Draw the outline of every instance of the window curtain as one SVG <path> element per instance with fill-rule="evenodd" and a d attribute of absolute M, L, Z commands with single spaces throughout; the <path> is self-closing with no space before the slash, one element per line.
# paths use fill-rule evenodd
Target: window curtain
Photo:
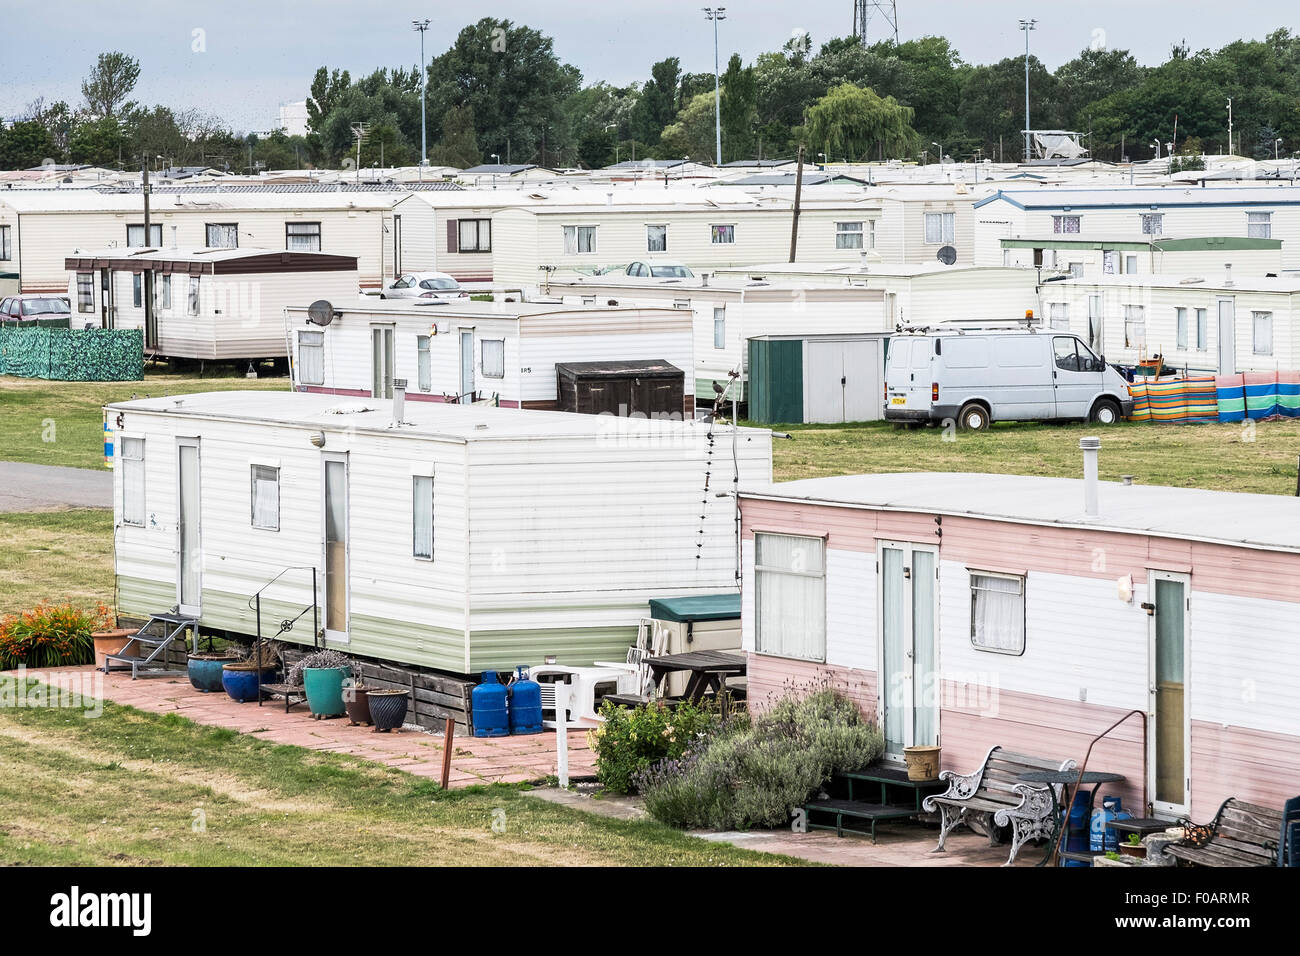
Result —
<path fill-rule="evenodd" d="M 825 659 L 825 602 L 824 543 L 821 539 L 786 535 L 757 534 L 756 539 L 756 597 L 757 619 L 756 648 L 758 652 L 778 656 L 820 661 Z"/>
<path fill-rule="evenodd" d="M 279 469 L 271 466 L 251 465 L 252 496 L 252 525 L 257 528 L 272 530 L 279 530 Z"/>
<path fill-rule="evenodd" d="M 417 336 L 417 361 L 418 387 L 420 391 L 428 393 L 431 389 L 431 367 L 430 336 Z"/>
<path fill-rule="evenodd" d="M 1016 654 L 1024 651 L 1024 600 L 1022 579 L 987 575 L 971 574 L 972 600 L 972 642 L 977 648 Z"/>
<path fill-rule="evenodd" d="M 122 519 L 125 524 L 140 526 L 144 524 L 145 508 L 144 440 L 136 438 L 123 438 L 121 442 L 122 488 Z"/>
<path fill-rule="evenodd" d="M 413 553 L 416 558 L 433 559 L 433 478 L 429 476 L 415 476 L 412 481 Z"/>
<path fill-rule="evenodd" d="M 323 332 L 299 331 L 299 378 L 302 383 L 318 385 L 323 384 Z"/>
<path fill-rule="evenodd" d="M 504 340 L 483 340 L 481 345 L 482 357 L 482 370 L 484 377 L 497 378 L 504 378 Z"/>

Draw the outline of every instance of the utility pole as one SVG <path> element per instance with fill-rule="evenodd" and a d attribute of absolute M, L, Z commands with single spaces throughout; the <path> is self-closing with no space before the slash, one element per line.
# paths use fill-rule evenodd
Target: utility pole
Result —
<path fill-rule="evenodd" d="M 427 90 L 426 92 L 427 75 L 424 46 L 425 34 L 431 21 L 427 18 L 422 20 L 412 20 L 412 26 L 420 35 L 420 59 L 421 81 L 420 85 L 421 101 L 421 170 L 428 165 L 427 154 L 426 109 Z"/>
<path fill-rule="evenodd" d="M 1030 127 L 1029 71 L 1029 34 L 1035 27 L 1037 19 L 1022 19 L 1018 21 L 1021 29 L 1025 34 L 1025 128 L 1024 161 L 1028 162 L 1031 156 Z"/>
<path fill-rule="evenodd" d="M 718 47 L 718 22 L 725 19 L 725 7 L 704 7 L 706 19 L 713 23 L 714 33 L 715 59 L 715 133 L 716 165 L 721 168 L 722 163 L 720 121 L 720 81 Z"/>
<path fill-rule="evenodd" d="M 795 192 L 794 197 L 792 227 L 789 260 L 792 264 L 796 261 L 799 218 L 804 160 L 804 147 L 801 143 L 798 150 Z"/>
<path fill-rule="evenodd" d="M 1227 100 L 1228 122 L 1228 154 L 1233 156 L 1233 129 L 1232 106 L 1232 99 L 1230 96 Z"/>
<path fill-rule="evenodd" d="M 143 273 L 143 303 L 145 315 L 145 349 L 150 350 L 155 349 L 157 345 L 156 315 L 154 305 L 154 272 L 147 269 Z M 144 246 L 149 247 L 151 238 L 151 225 L 150 202 L 151 187 L 149 183 L 147 156 L 142 156 L 142 182 Z"/>

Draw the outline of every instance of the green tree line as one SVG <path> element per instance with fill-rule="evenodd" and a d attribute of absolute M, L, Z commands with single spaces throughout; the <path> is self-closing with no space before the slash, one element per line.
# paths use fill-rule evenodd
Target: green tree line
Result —
<path fill-rule="evenodd" d="M 788 157 L 803 143 L 811 159 L 869 160 L 931 157 L 1021 159 L 1025 59 L 1015 55 L 991 64 L 968 64 L 941 35 L 863 46 L 853 38 L 832 38 L 815 50 L 807 34 L 747 63 L 732 54 L 720 79 L 720 118 L 723 160 Z M 429 159 L 433 164 L 463 167 L 487 161 L 595 167 L 633 158 L 689 158 L 708 162 L 714 155 L 715 102 L 713 73 L 689 73 L 675 55 L 654 63 L 646 80 L 624 86 L 585 80 L 578 69 L 558 59 L 551 38 L 525 25 L 489 17 L 461 29 L 451 46 L 428 62 L 425 87 Z M 309 131 L 307 137 L 237 135 L 218 118 L 193 110 L 141 106 L 131 100 L 140 65 L 125 53 L 103 53 L 82 86 L 83 104 L 36 102 L 0 139 L 0 167 L 36 166 L 45 159 L 137 168 L 143 156 L 170 165 L 212 165 L 233 170 L 341 165 L 358 158 L 354 128 L 364 125 L 360 165 L 410 165 L 419 161 L 421 76 L 418 65 L 381 67 L 361 78 L 322 65 L 307 88 Z M 1127 50 L 1086 49 L 1054 71 L 1029 56 L 1032 126 L 1074 130 L 1098 159 L 1150 158 L 1156 141 L 1180 154 L 1227 152 L 1227 99 L 1233 98 L 1234 152 L 1260 159 L 1300 148 L 1300 38 L 1282 27 L 1261 40 L 1235 40 L 1216 50 L 1193 51 L 1179 43 L 1158 66 L 1141 66 Z"/>

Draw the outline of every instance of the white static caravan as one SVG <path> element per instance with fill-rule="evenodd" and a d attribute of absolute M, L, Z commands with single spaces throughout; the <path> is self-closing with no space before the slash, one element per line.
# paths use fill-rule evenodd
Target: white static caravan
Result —
<path fill-rule="evenodd" d="M 1121 275 L 1042 284 L 1040 313 L 1051 327 L 1072 331 L 1110 361 L 1129 365 L 1158 354 L 1168 366 L 1191 372 L 1222 374 L 1300 369 L 1300 277 L 1289 274 L 1277 277 L 1229 275 L 1221 268 L 1194 275 Z"/>
<path fill-rule="evenodd" d="M 185 249 L 242 247 L 348 256 L 356 259 L 360 287 L 377 289 L 385 275 L 390 275 L 397 236 L 393 233 L 392 208 L 408 191 L 327 190 L 316 186 L 178 187 L 156 189 L 152 194 L 150 236 L 143 235 L 143 198 L 139 190 L 117 192 L 59 189 L 0 192 L 0 235 L 7 229 L 12 241 L 12 260 L 3 271 L 19 273 L 22 292 L 65 292 L 67 281 L 64 260 L 82 250 L 177 247 Z M 402 257 L 407 270 L 432 269 L 433 265 L 414 250 Z"/>
<path fill-rule="evenodd" d="M 1058 236 L 1105 240 L 1118 236 L 1171 237 L 1238 237 L 1283 240 L 1282 269 L 1300 270 L 1300 193 L 1288 185 L 1245 185 L 1199 188 L 1171 184 L 1163 187 L 1130 187 L 1087 189 L 1006 189 L 977 201 L 975 206 L 976 263 L 994 265 L 1003 263 L 1002 239 Z"/>
<path fill-rule="evenodd" d="M 800 262 L 766 264 L 750 267 L 719 270 L 716 278 L 796 284 L 810 288 L 840 288 L 871 292 L 884 297 L 884 329 L 891 330 L 901 326 L 931 325 L 955 318 L 1015 319 L 1037 306 L 1037 277 L 1033 271 L 1012 268 L 947 265 L 936 262 L 917 264 L 872 263 L 864 265 L 840 266 Z"/>
<path fill-rule="evenodd" d="M 736 504 L 713 493 L 734 486 L 732 430 L 695 421 L 639 420 L 527 410 L 354 399 L 287 392 L 219 392 L 116 403 L 105 410 L 118 435 L 114 477 L 118 611 L 131 618 L 177 606 L 208 628 L 251 636 L 257 629 L 249 598 L 284 572 L 262 595 L 263 630 L 312 607 L 312 568 L 317 569 L 317 602 L 327 644 L 352 654 L 466 674 L 541 662 L 547 654 L 568 665 L 622 659 L 652 598 L 715 594 L 737 588 Z M 739 429 L 733 434 L 740 480 L 755 483 L 771 479 L 771 434 L 764 429 Z M 310 623 L 302 623 L 282 639 L 311 644 Z"/>
<path fill-rule="evenodd" d="M 1144 236 L 1093 238 L 1084 239 L 1076 236 L 1058 235 L 1026 238 L 1004 238 L 1000 240 L 1003 266 L 1042 270 L 1043 278 L 1066 275 L 1087 279 L 1112 275 L 1185 275 L 1204 270 L 1219 270 L 1229 262 L 1242 275 L 1277 275 L 1282 269 L 1282 240 L 1231 236 L 1180 238 Z"/>
<path fill-rule="evenodd" d="M 975 243 L 974 202 L 996 191 L 991 187 L 958 185 L 915 186 L 903 185 L 877 189 L 869 192 L 869 199 L 880 205 L 881 212 L 874 249 L 883 264 L 926 264 L 938 261 L 939 251 L 949 247 L 955 256 L 953 262 L 963 265 L 974 265 Z"/>
<path fill-rule="evenodd" d="M 694 317 L 694 372 L 687 375 L 687 392 L 693 384 L 696 401 L 712 403 L 716 396 L 714 384 L 727 387 L 731 370 L 740 369 L 743 377 L 727 394 L 727 400 L 746 401 L 747 340 L 756 336 L 793 334 L 878 332 L 893 329 L 886 317 L 883 292 L 861 288 L 819 287 L 797 283 L 756 281 L 733 278 L 702 278 L 666 281 L 627 278 L 611 282 L 600 276 L 587 279 L 553 280 L 542 289 L 542 294 L 560 298 L 565 304 L 630 305 L 678 309 Z"/>
<path fill-rule="evenodd" d="M 311 323 L 307 308 L 299 304 L 285 310 L 284 323 L 291 342 L 293 386 L 300 391 L 391 398 L 393 379 L 407 380 L 407 399 L 440 402 L 490 400 L 504 407 L 557 408 L 557 364 L 578 362 L 660 360 L 682 370 L 688 379 L 692 364 L 692 314 L 667 308 L 591 306 L 501 301 L 460 301 L 454 304 L 417 305 L 400 302 L 342 304 L 327 327 Z M 687 389 L 686 407 L 675 410 L 690 418 L 695 404 Z"/>
<path fill-rule="evenodd" d="M 494 279 L 498 282 L 534 286 L 545 280 L 547 270 L 590 272 L 595 268 L 634 262 L 681 262 L 698 272 L 722 267 L 778 260 L 789 253 L 793 202 L 785 197 L 755 197 L 721 188 L 706 190 L 664 190 L 658 198 L 652 189 L 611 190 L 604 201 L 591 201 L 590 191 L 567 198 L 560 193 L 551 202 L 501 210 L 493 217 Z M 799 254 L 810 261 L 852 263 L 871 252 L 881 207 L 859 193 L 838 198 L 803 198 L 799 222 Z"/>
<path fill-rule="evenodd" d="M 909 745 L 940 745 L 943 770 L 975 771 L 991 747 L 1081 763 L 1093 737 L 1125 718 L 1093 751 L 1087 768 L 1123 774 L 1123 782 L 1107 785 L 1135 816 L 1145 816 L 1144 795 L 1163 818 L 1208 821 L 1225 798 L 1235 797 L 1277 808 L 1300 791 L 1300 637 L 1295 579 L 1300 572 L 1300 500 L 1290 497 L 1099 482 L 1096 513 L 1088 514 L 1083 481 L 1029 476 L 913 473 L 831 477 L 742 489 L 744 568 L 742 616 L 751 706 L 780 695 L 786 685 L 826 679 L 844 688 L 880 723 L 894 759 Z"/>
<path fill-rule="evenodd" d="M 67 285 L 74 328 L 84 324 L 104 328 L 145 329 L 145 354 L 205 361 L 247 360 L 288 357 L 282 314 L 288 303 L 357 295 L 357 259 L 314 252 L 285 252 L 261 249 L 145 249 L 115 248 L 69 257 L 64 263 L 71 275 Z M 145 301 L 149 280 L 153 283 L 154 327 L 146 327 Z"/>

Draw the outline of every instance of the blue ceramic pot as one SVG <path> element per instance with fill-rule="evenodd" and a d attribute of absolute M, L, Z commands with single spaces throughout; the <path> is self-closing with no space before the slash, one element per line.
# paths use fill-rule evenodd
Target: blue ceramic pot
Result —
<path fill-rule="evenodd" d="M 259 679 L 256 671 L 240 669 L 236 670 L 230 669 L 230 665 L 224 665 L 222 673 L 221 682 L 228 695 L 237 702 L 248 702 L 257 701 Z M 263 668 L 261 675 L 260 684 L 274 683 L 275 668 Z"/>
<path fill-rule="evenodd" d="M 205 693 L 223 690 L 222 676 L 224 664 L 232 662 L 237 659 L 229 656 L 222 657 L 191 655 L 188 659 L 188 676 L 191 683 L 195 688 Z"/>
<path fill-rule="evenodd" d="M 404 691 L 371 690 L 367 695 L 374 732 L 387 732 L 402 726 L 408 709 L 408 693 Z"/>

